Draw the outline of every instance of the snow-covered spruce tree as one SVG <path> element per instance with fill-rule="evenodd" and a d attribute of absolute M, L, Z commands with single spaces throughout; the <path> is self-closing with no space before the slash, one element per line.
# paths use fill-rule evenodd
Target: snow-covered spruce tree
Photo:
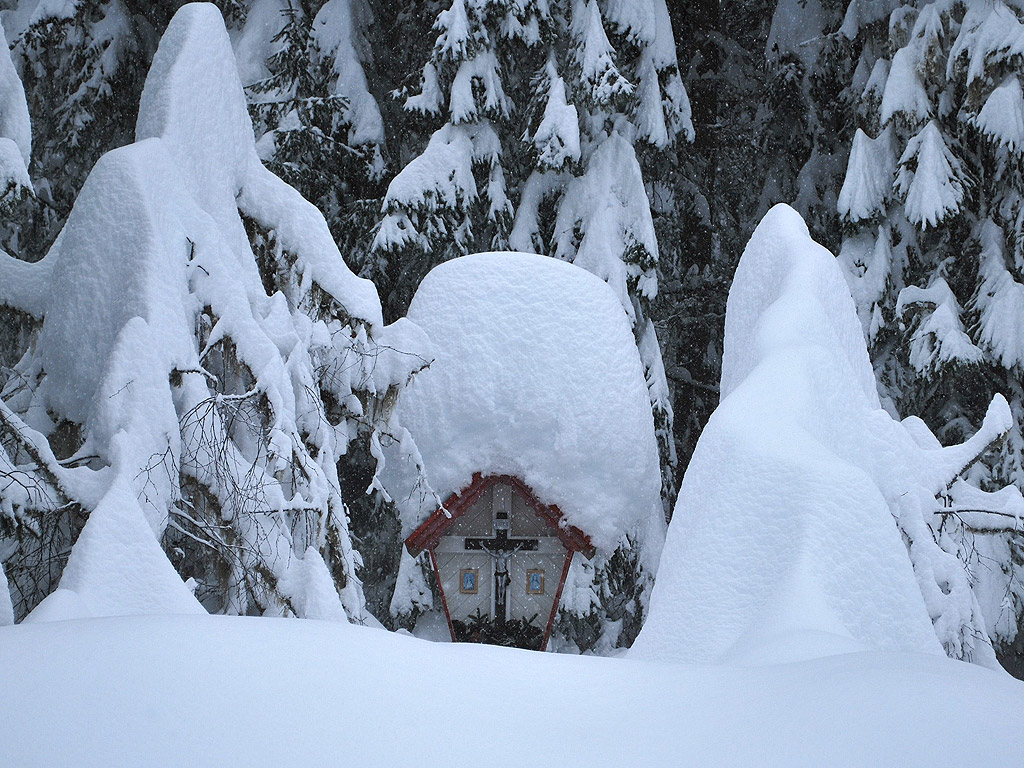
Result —
<path fill-rule="evenodd" d="M 526 3 L 455 0 L 436 17 L 437 38 L 416 90 L 405 101 L 406 110 L 444 121 L 423 150 L 392 181 L 383 205 L 384 216 L 374 243 L 380 285 L 404 303 L 429 267 L 464 252 L 508 247 L 549 254 L 588 269 L 611 285 L 631 323 L 645 366 L 659 438 L 666 511 L 673 497 L 675 457 L 671 401 L 655 327 L 649 312 L 658 284 L 658 244 L 638 152 L 650 157 L 693 135 L 687 97 L 679 74 L 667 8 L 662 0 L 631 4 L 588 2 Z M 643 575 L 632 543 L 626 541 L 622 550 L 581 578 L 593 598 L 579 601 L 573 640 L 580 646 L 628 644 L 637 630 L 650 574 Z M 614 623 L 615 638 L 604 631 Z"/>
<path fill-rule="evenodd" d="M 3 392 L 4 427 L 17 431 L 27 457 L 6 455 L 16 463 L 30 461 L 59 491 L 57 508 L 39 513 L 41 521 L 79 506 L 87 517 L 56 591 L 39 611 L 49 615 L 201 609 L 170 564 L 174 563 L 207 610 L 363 619 L 365 611 L 335 465 L 361 419 L 384 419 L 397 392 L 421 364 L 422 333 L 406 321 L 384 328 L 374 287 L 349 273 L 319 212 L 260 163 L 232 50 L 219 12 L 210 4 L 192 4 L 179 10 L 161 42 L 143 91 L 134 144 L 105 154 L 90 175 L 59 238 L 42 262 L 28 264 L 3 256 L 2 302 L 36 318 L 41 327 Z M 253 251 L 246 229 L 262 231 L 265 247 Z M 23 595 L 22 614 L 44 595 Z M 28 529 L 21 550 L 33 544 Z"/>
<path fill-rule="evenodd" d="M 253 6 L 235 46 L 259 136 L 258 148 L 263 161 L 322 211 L 344 252 L 367 248 L 367 233 L 377 221 L 377 201 L 382 195 L 384 124 L 377 102 L 368 89 L 363 63 L 371 58 L 363 31 L 373 18 L 366 0 L 331 0 L 327 2 L 275 3 Z M 268 41 L 265 37 L 268 30 L 277 30 Z"/>
<path fill-rule="evenodd" d="M 632 324 L 646 372 L 659 439 L 666 514 L 674 498 L 676 459 L 671 398 L 650 306 L 657 294 L 659 250 L 650 203 L 637 153 L 663 152 L 680 139 L 693 140 L 689 102 L 679 74 L 670 20 L 663 0 L 634 4 L 608 4 L 604 14 L 596 1 L 571 3 L 548 45 L 545 67 L 534 82 L 534 110 L 528 116 L 533 170 L 522 186 L 521 199 L 510 241 L 512 248 L 548 253 L 581 266 L 602 278 L 616 291 Z M 613 48 L 608 32 L 618 41 Z"/>
<path fill-rule="evenodd" d="M 638 153 L 663 152 L 679 139 L 693 140 L 689 103 L 678 70 L 670 20 L 664 2 L 601 5 L 594 1 L 573 2 L 558 21 L 556 43 L 548 47 L 544 70 L 535 80 L 535 105 L 527 135 L 532 141 L 534 166 L 523 187 L 510 243 L 513 248 L 548 253 L 581 266 L 605 280 L 616 292 L 634 330 L 646 374 L 656 426 L 662 470 L 662 498 L 668 512 L 674 499 L 676 459 L 671 398 L 650 306 L 658 291 L 659 249 Z M 628 645 L 640 627 L 649 586 L 633 541 L 628 541 L 590 573 L 582 563 L 573 575 L 576 596 L 583 581 L 592 583 L 595 599 L 566 601 L 562 627 L 568 639 L 582 647 Z"/>
<path fill-rule="evenodd" d="M 858 1 L 851 3 L 838 33 L 853 41 L 860 55 L 852 88 L 858 101 L 858 123 L 838 207 L 847 229 L 840 256 L 848 274 L 871 350 L 883 397 L 892 412 L 921 415 L 945 444 L 958 441 L 979 425 L 993 392 L 1007 395 L 1015 424 L 998 449 L 971 469 L 970 480 L 985 489 L 1012 483 L 1024 488 L 1024 390 L 1021 383 L 1024 367 L 1024 206 L 1021 168 L 1024 149 L 1024 102 L 1020 80 L 1024 73 L 1024 28 L 1019 11 L 1002 2 L 923 2 L 892 8 Z M 1024 536 L 1018 531 L 979 531 L 959 517 L 952 505 L 949 513 L 935 518 L 931 532 L 945 549 L 958 553 L 969 566 L 992 639 L 1008 665 L 1021 667 L 1024 614 Z"/>
<path fill-rule="evenodd" d="M 759 659 L 792 652 L 794 631 L 809 633 L 800 653 L 808 653 L 818 641 L 827 654 L 851 647 L 900 648 L 942 653 L 994 668 L 996 661 L 969 575 L 960 560 L 934 539 L 928 525 L 947 497 L 975 527 L 999 526 L 1024 512 L 1024 497 L 1012 485 L 988 494 L 963 482 L 962 475 L 1013 423 L 1004 397 L 995 395 L 977 432 L 963 443 L 943 448 L 920 418 L 896 419 L 883 411 L 856 309 L 837 259 L 812 241 L 798 214 L 781 204 L 767 213 L 743 254 L 729 295 L 721 404 L 701 438 L 680 492 L 680 505 L 670 527 L 651 604 L 651 617 L 633 648 L 647 657 L 704 662 Z M 749 532 L 770 525 L 770 536 Z"/>
<path fill-rule="evenodd" d="M 395 309 L 403 313 L 421 279 L 436 263 L 470 252 L 505 248 L 513 210 L 508 194 L 505 167 L 507 150 L 512 150 L 515 139 L 502 135 L 510 128 L 512 101 L 507 93 L 506 76 L 515 77 L 515 69 L 508 65 L 538 36 L 543 13 L 536 2 L 454 0 L 438 14 L 434 26 L 437 37 L 415 93 L 405 94 L 405 110 L 442 123 L 419 154 L 392 179 L 383 202 L 383 218 L 376 233 L 368 274 L 379 284 L 386 285 Z"/>
<path fill-rule="evenodd" d="M 366 36 L 375 25 L 372 10 L 366 0 L 331 0 L 327 2 L 276 2 L 252 4 L 233 43 L 258 134 L 257 149 L 267 166 L 301 192 L 323 212 L 339 248 L 357 271 L 364 264 L 386 185 L 383 159 L 384 123 L 378 103 L 369 90 L 366 70 L 373 73 L 373 56 Z M 371 481 L 376 461 L 371 452 L 372 427 L 368 418 L 338 463 L 339 479 L 351 492 L 347 497 L 353 536 L 357 537 L 364 564 L 361 571 L 369 609 L 376 615 L 386 617 L 400 550 L 395 512 L 379 493 L 363 494 Z"/>

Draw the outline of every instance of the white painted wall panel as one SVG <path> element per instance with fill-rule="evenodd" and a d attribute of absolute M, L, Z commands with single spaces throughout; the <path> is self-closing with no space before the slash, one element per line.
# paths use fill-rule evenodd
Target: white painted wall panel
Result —
<path fill-rule="evenodd" d="M 511 618 L 529 619 L 535 614 L 534 624 L 544 628 L 550 614 L 565 558 L 565 549 L 560 553 L 543 554 L 539 553 L 521 553 L 516 555 L 510 568 L 511 578 L 508 595 Z M 527 590 L 527 576 L 530 569 L 540 569 L 544 571 L 544 595 L 529 594 Z"/>

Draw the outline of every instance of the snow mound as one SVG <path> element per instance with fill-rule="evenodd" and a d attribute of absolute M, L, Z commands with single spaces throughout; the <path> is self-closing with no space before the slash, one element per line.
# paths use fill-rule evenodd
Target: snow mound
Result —
<path fill-rule="evenodd" d="M 397 414 L 419 447 L 429 483 L 441 498 L 468 485 L 475 473 L 516 475 L 545 501 L 559 505 L 567 522 L 588 533 L 597 548 L 611 552 L 624 534 L 660 537 L 659 469 L 653 421 L 643 370 L 627 318 L 614 292 L 600 279 L 581 268 L 543 256 L 515 253 L 489 253 L 463 257 L 441 264 L 428 274 L 415 295 L 407 316 L 430 335 L 438 356 L 428 370 L 419 373 L 399 404 Z M 413 529 L 434 506 L 433 497 L 411 505 L 403 520 L 407 531 Z"/>
<path fill-rule="evenodd" d="M 0 628 L 0 674 L 0 720 L 4 725 L 3 763 L 26 768 L 48 766 L 246 766 L 252 768 L 322 765 L 325 755 L 338 755 L 342 764 L 397 768 L 487 765 L 504 768 L 539 764 L 574 768 L 762 766 L 766 768 L 862 768 L 866 766 L 1019 768 L 1024 720 L 1024 684 L 1006 675 L 930 655 L 866 653 L 760 668 L 704 667 L 532 652 L 484 645 L 434 643 L 346 624 L 244 617 L 160 617 L 102 619 Z M 438 732 L 440 712 L 461 712 L 499 719 L 501 727 L 469 728 L 458 739 Z M 562 717 L 538 717 L 538 712 L 564 713 Z"/>
<path fill-rule="evenodd" d="M 922 421 L 905 427 L 881 409 L 858 316 L 840 268 L 830 253 L 812 241 L 799 215 L 783 204 L 767 213 L 744 252 L 728 299 L 721 401 L 699 441 L 683 482 L 652 595 L 649 617 L 631 652 L 636 657 L 714 662 L 726 659 L 757 661 L 838 653 L 860 648 L 940 653 L 938 637 L 951 655 L 994 663 L 990 646 L 973 636 L 984 626 L 964 571 L 954 557 L 938 548 L 925 521 L 940 504 L 934 498 L 1008 422 L 1008 407 L 998 397 L 980 433 L 963 445 L 945 448 L 921 439 Z"/>

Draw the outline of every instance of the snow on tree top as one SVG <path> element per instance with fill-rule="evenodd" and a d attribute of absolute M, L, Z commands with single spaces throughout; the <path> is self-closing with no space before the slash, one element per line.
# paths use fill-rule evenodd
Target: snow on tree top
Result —
<path fill-rule="evenodd" d="M 427 275 L 414 297 L 408 316 L 430 335 L 437 357 L 428 369 L 418 374 L 398 405 L 398 416 L 416 440 L 430 485 L 442 497 L 471 483 L 474 473 L 517 475 L 545 502 L 559 505 L 567 522 L 588 534 L 597 548 L 611 552 L 624 534 L 661 537 L 659 466 L 652 415 L 643 370 L 627 318 L 614 292 L 601 280 L 582 269 L 549 257 L 517 253 L 488 253 L 458 258 L 440 265 Z M 404 523 L 411 530 L 431 509 L 426 502 L 420 508 L 406 510 Z"/>
<path fill-rule="evenodd" d="M 632 649 L 638 656 L 684 660 L 781 660 L 868 648 L 937 652 L 936 633 L 950 655 L 995 664 L 967 574 L 955 556 L 938 547 L 926 522 L 941 504 L 936 499 L 992 440 L 1012 424 L 1006 400 L 995 397 L 980 431 L 964 444 L 941 449 L 936 439 L 922 440 L 923 421 L 904 426 L 881 408 L 854 303 L 834 257 L 812 240 L 798 213 L 781 204 L 766 214 L 742 256 L 728 299 L 721 402 L 701 436 L 683 482 L 652 595 L 648 620 Z"/>
<path fill-rule="evenodd" d="M 858 128 L 855 133 L 847 173 L 838 197 L 837 208 L 841 216 L 853 222 L 871 218 L 879 212 L 891 196 L 893 178 L 896 166 L 893 132 L 888 126 L 874 140 Z"/>
<path fill-rule="evenodd" d="M 248 241 L 236 211 L 240 208 L 262 223 L 285 210 L 290 214 L 284 226 L 272 227 L 283 248 L 299 257 L 299 268 L 341 304 L 349 315 L 379 327 L 383 324 L 379 299 L 372 283 L 356 277 L 343 263 L 323 216 L 295 190 L 268 177 L 256 153 L 254 134 L 229 37 L 217 7 L 209 3 L 191 3 L 181 8 L 160 42 L 142 95 L 136 129 L 136 140 L 159 136 L 185 170 L 190 193 L 216 218 L 242 260 L 249 255 Z"/>

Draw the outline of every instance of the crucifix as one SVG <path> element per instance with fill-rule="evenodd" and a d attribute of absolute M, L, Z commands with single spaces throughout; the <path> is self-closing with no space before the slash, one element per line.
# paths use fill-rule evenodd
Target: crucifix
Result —
<path fill-rule="evenodd" d="M 509 520 L 507 511 L 498 511 L 495 518 L 496 535 L 492 538 L 465 538 L 465 549 L 469 551 L 483 551 L 495 560 L 495 620 L 501 624 L 506 620 L 507 602 L 507 588 L 511 580 L 508 569 L 509 561 L 514 554 L 521 551 L 536 551 L 538 547 L 538 539 L 519 538 L 515 539 L 509 537 Z"/>

